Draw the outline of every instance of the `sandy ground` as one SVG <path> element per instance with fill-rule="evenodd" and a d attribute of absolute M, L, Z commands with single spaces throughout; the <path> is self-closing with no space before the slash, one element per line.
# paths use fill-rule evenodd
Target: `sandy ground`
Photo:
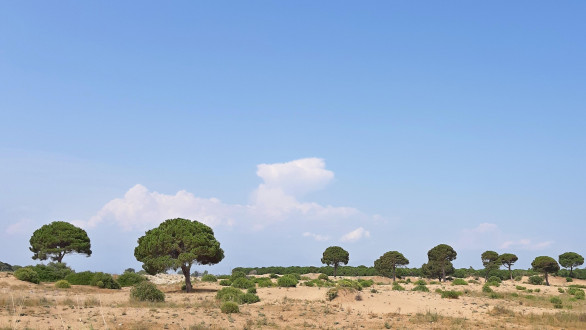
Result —
<path fill-rule="evenodd" d="M 56 289 L 51 282 L 36 285 L 20 281 L 6 273 L 0 273 L 0 328 L 15 329 L 224 329 L 291 328 L 348 329 L 363 328 L 368 329 L 401 328 L 406 329 L 421 328 L 425 329 L 506 328 L 548 329 L 553 328 L 586 329 L 586 304 L 584 300 L 572 300 L 568 294 L 558 292 L 558 288 L 571 284 L 586 285 L 586 281 L 565 282 L 564 278 L 552 278 L 550 287 L 532 285 L 506 281 L 494 291 L 502 295 L 493 300 L 482 292 L 482 283 L 456 287 L 449 284 L 429 284 L 430 293 L 410 291 L 414 284 L 402 284 L 407 291 L 393 291 L 389 279 L 377 277 L 372 278 L 377 284 L 360 292 L 343 292 L 331 302 L 326 300 L 326 288 L 299 286 L 295 288 L 257 288 L 260 303 L 240 306 L 240 314 L 222 314 L 214 295 L 221 287 L 214 283 L 195 282 L 196 291 L 188 294 L 180 291 L 180 284 L 160 284 L 159 288 L 166 292 L 166 301 L 162 303 L 138 303 L 129 300 L 129 288 L 110 290 L 84 286 L 74 286 L 70 289 Z M 439 293 L 433 292 L 437 289 L 467 291 L 458 299 L 442 299 Z M 550 297 L 560 297 L 564 303 L 564 309 L 554 309 Z M 516 285 L 523 285 L 528 290 L 516 290 Z M 540 289 L 539 293 L 528 293 L 529 289 Z"/>

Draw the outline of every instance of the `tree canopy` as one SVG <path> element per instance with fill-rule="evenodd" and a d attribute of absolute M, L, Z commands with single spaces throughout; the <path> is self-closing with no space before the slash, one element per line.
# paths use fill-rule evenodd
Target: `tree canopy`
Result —
<path fill-rule="evenodd" d="M 403 266 L 409 264 L 409 260 L 403 256 L 404 255 L 397 251 L 389 251 L 384 254 L 378 259 L 374 262 L 374 266 L 379 273 L 384 276 L 388 277 L 392 276 L 394 282 L 396 279 L 396 268 L 399 266 Z"/>
<path fill-rule="evenodd" d="M 446 278 L 447 270 L 454 269 L 451 261 L 455 260 L 457 255 L 456 251 L 450 246 L 446 244 L 440 244 L 428 251 L 428 260 L 427 267 L 435 269 L 438 268 L 441 270 L 441 279 L 445 282 Z"/>
<path fill-rule="evenodd" d="M 323 253 L 321 261 L 324 264 L 334 267 L 334 276 L 337 276 L 337 269 L 340 264 L 347 264 L 349 261 L 349 253 L 341 247 L 337 246 L 329 246 Z"/>
<path fill-rule="evenodd" d="M 30 239 L 30 251 L 33 252 L 32 260 L 46 260 L 49 258 L 54 261 L 61 263 L 65 254 L 74 253 L 86 254 L 89 257 L 92 253 L 90 240 L 85 230 L 77 227 L 67 222 L 59 221 L 55 221 L 51 223 L 43 226 L 34 232 Z"/>
<path fill-rule="evenodd" d="M 157 227 L 148 231 L 138 239 L 138 245 L 135 249 L 134 254 L 137 260 L 143 263 L 143 269 L 150 274 L 164 272 L 170 269 L 176 270 L 180 269 L 185 277 L 186 291 L 191 293 L 192 289 L 190 274 L 190 269 L 194 263 L 203 265 L 218 264 L 224 257 L 224 253 L 215 237 L 212 229 L 206 225 L 199 222 L 180 218 L 166 220 Z"/>
<path fill-rule="evenodd" d="M 544 273 L 544 277 L 547 285 L 549 286 L 548 273 L 553 273 L 559 271 L 560 267 L 558 263 L 553 258 L 546 256 L 540 256 L 535 258 L 531 265 L 534 270 Z"/>
<path fill-rule="evenodd" d="M 483 265 L 485 268 L 485 282 L 487 278 L 488 280 L 489 273 L 500 268 L 499 259 L 499 255 L 497 252 L 488 250 L 482 253 L 481 258 Z"/>
<path fill-rule="evenodd" d="M 518 258 L 515 254 L 509 253 L 505 253 L 500 256 L 500 260 L 501 264 L 507 267 L 509 271 L 511 281 L 512 280 L 513 280 L 512 270 L 511 269 L 513 265 L 518 259 Z"/>
<path fill-rule="evenodd" d="M 559 256 L 559 263 L 562 267 L 566 268 L 570 268 L 570 276 L 571 278 L 573 272 L 573 268 L 581 265 L 584 264 L 584 257 L 577 253 L 573 252 L 567 252 L 560 255 Z"/>

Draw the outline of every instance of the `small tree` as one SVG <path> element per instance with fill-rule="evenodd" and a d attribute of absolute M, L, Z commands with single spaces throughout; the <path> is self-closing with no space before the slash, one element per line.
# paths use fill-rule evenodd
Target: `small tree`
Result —
<path fill-rule="evenodd" d="M 86 254 L 88 257 L 92 255 L 90 240 L 85 230 L 77 227 L 67 222 L 59 221 L 55 221 L 51 223 L 43 226 L 34 232 L 30 239 L 30 251 L 34 253 L 32 259 L 35 260 L 46 260 L 49 258 L 54 261 L 61 263 L 65 254 L 74 253 Z"/>
<path fill-rule="evenodd" d="M 573 252 L 567 252 L 560 255 L 558 260 L 560 265 L 565 268 L 570 268 L 570 272 L 569 276 L 572 277 L 573 272 L 573 268 L 581 265 L 584 264 L 584 257 L 577 253 Z"/>
<path fill-rule="evenodd" d="M 531 264 L 534 270 L 540 272 L 544 273 L 544 277 L 547 285 L 549 286 L 548 273 L 553 273 L 558 272 L 560 268 L 558 263 L 553 258 L 546 256 L 540 256 L 536 258 Z"/>
<path fill-rule="evenodd" d="M 323 256 L 321 260 L 322 263 L 334 267 L 334 276 L 337 277 L 337 269 L 340 264 L 347 264 L 349 261 L 349 253 L 341 247 L 337 246 L 330 246 L 324 251 Z"/>
<path fill-rule="evenodd" d="M 449 268 L 453 269 L 452 261 L 456 259 L 457 254 L 455 250 L 450 246 L 446 244 L 440 244 L 428 251 L 428 260 L 429 258 L 428 266 L 439 267 L 441 270 L 441 280 L 445 282 L 447 272 L 445 271 Z"/>
<path fill-rule="evenodd" d="M 483 265 L 485 268 L 485 283 L 487 280 L 490 272 L 491 272 L 498 269 L 500 265 L 499 262 L 499 256 L 497 252 L 488 250 L 482 253 L 481 258 Z"/>
<path fill-rule="evenodd" d="M 396 251 L 389 251 L 384 254 L 378 259 L 374 262 L 374 266 L 376 270 L 384 276 L 389 277 L 392 275 L 393 281 L 394 283 L 396 279 L 396 268 L 399 266 L 403 266 L 409 264 L 409 260 L 403 256 L 400 252 Z"/>
<path fill-rule="evenodd" d="M 185 278 L 186 292 L 192 292 L 190 273 L 191 266 L 195 263 L 205 265 L 219 263 L 224 257 L 224 253 L 215 237 L 212 229 L 206 225 L 199 222 L 178 218 L 166 220 L 157 227 L 148 231 L 138 239 L 138 245 L 135 249 L 134 255 L 138 261 L 143 262 L 143 268 L 149 275 L 167 271 L 171 269 L 176 270 L 180 268 Z"/>
<path fill-rule="evenodd" d="M 423 264 L 421 268 L 423 275 L 429 278 L 436 278 L 440 281 L 442 280 L 444 271 L 446 275 L 453 274 L 455 270 L 451 262 L 447 263 L 442 270 L 442 263 L 438 261 L 431 260 Z"/>
<path fill-rule="evenodd" d="M 513 276 L 511 268 L 514 263 L 518 260 L 518 258 L 515 254 L 509 253 L 505 253 L 500 256 L 500 260 L 501 264 L 507 267 L 509 271 L 511 281 L 513 280 Z"/>

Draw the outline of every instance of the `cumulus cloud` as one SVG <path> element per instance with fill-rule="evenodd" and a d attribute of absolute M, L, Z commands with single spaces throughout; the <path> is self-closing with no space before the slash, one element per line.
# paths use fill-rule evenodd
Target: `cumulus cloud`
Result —
<path fill-rule="evenodd" d="M 212 227 L 220 225 L 233 225 L 239 223 L 248 223 L 252 228 L 259 229 L 276 222 L 299 219 L 318 221 L 338 220 L 363 216 L 357 209 L 350 207 L 342 207 L 299 201 L 298 198 L 309 192 L 324 188 L 334 177 L 333 172 L 325 169 L 325 162 L 318 158 L 306 158 L 284 163 L 268 164 L 260 164 L 257 168 L 257 174 L 263 181 L 251 194 L 250 202 L 246 205 L 226 204 L 215 198 L 200 198 L 184 190 L 173 195 L 150 191 L 143 185 L 137 184 L 125 193 L 124 197 L 111 200 L 94 216 L 86 223 L 77 221 L 77 225 L 94 227 L 103 222 L 112 221 L 121 226 L 124 230 L 143 229 L 151 228 L 166 219 L 178 217 L 196 219 Z"/>
<path fill-rule="evenodd" d="M 475 250 L 486 249 L 494 249 L 498 247 L 501 249 L 510 249 L 537 250 L 545 249 L 550 246 L 554 241 L 533 242 L 531 239 L 526 238 L 516 239 L 510 237 L 513 235 L 504 233 L 496 224 L 490 223 L 480 223 L 477 227 L 470 229 L 464 229 L 461 231 L 459 240 L 455 245 L 459 248 Z"/>
<path fill-rule="evenodd" d="M 322 235 L 309 232 L 306 232 L 301 235 L 304 237 L 308 237 L 312 238 L 317 241 L 326 241 L 330 240 L 330 237 L 326 235 Z"/>
<path fill-rule="evenodd" d="M 358 228 L 342 236 L 340 239 L 341 242 L 355 242 L 363 238 L 367 238 L 370 237 L 370 232 L 361 227 Z"/>

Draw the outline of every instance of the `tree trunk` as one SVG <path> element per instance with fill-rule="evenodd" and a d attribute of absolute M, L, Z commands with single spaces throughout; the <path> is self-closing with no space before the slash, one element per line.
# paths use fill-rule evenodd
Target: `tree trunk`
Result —
<path fill-rule="evenodd" d="M 182 266 L 181 268 L 185 278 L 186 292 L 188 292 L 188 293 L 193 291 L 190 277 L 190 266 Z"/>
<path fill-rule="evenodd" d="M 60 263 L 61 263 L 64 256 L 64 253 L 59 253 L 57 258 L 57 262 Z"/>
<path fill-rule="evenodd" d="M 570 266 L 570 270 L 569 277 L 572 277 L 573 266 Z"/>
<path fill-rule="evenodd" d="M 446 281 L 446 277 L 445 266 L 444 264 L 442 267 L 442 279 L 444 283 Z"/>
<path fill-rule="evenodd" d="M 545 276 L 543 277 L 545 277 L 546 285 L 549 286 L 550 285 L 548 279 L 548 274 L 549 273 L 545 272 Z"/>
<path fill-rule="evenodd" d="M 513 277 L 511 269 L 511 268 L 510 264 L 508 267 L 510 274 L 510 280 L 513 281 Z"/>
<path fill-rule="evenodd" d="M 334 277 L 337 277 L 337 269 L 338 265 L 336 264 L 334 264 Z"/>
<path fill-rule="evenodd" d="M 393 282 L 397 281 L 396 280 L 396 269 L 397 268 L 393 267 Z"/>

